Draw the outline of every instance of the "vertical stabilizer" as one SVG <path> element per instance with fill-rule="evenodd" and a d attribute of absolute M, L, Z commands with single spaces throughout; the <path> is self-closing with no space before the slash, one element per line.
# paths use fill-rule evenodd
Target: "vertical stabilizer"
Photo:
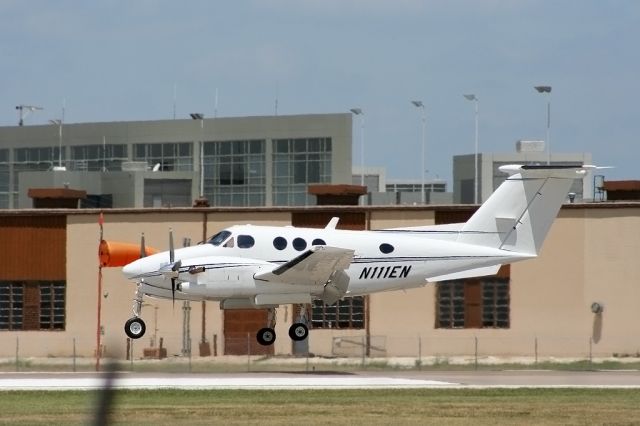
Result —
<path fill-rule="evenodd" d="M 499 170 L 511 174 L 477 211 L 462 228 L 457 238 L 459 242 L 498 248 L 534 256 L 538 254 L 545 238 L 562 204 L 566 199 L 573 180 L 585 176 L 588 166 L 514 166 L 501 166 Z"/>

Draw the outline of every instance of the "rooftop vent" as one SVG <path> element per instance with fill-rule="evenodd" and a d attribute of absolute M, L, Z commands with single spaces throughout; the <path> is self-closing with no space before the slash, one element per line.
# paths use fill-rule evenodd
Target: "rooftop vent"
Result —
<path fill-rule="evenodd" d="M 531 152 L 545 152 L 545 141 L 539 140 L 518 140 L 516 143 L 516 150 L 518 153 Z"/>

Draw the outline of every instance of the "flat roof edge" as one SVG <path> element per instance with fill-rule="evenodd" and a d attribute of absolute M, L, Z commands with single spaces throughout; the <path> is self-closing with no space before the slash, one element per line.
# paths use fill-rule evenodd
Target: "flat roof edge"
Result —
<path fill-rule="evenodd" d="M 97 208 L 85 209 L 10 209 L 0 210 L 0 216 L 29 215 L 33 216 L 44 215 L 94 215 L 102 212 L 106 214 L 136 214 L 159 213 L 221 213 L 226 212 L 230 213 L 237 212 L 297 212 L 312 211 L 316 212 L 329 211 L 361 212 L 374 211 L 468 211 L 476 209 L 478 205 L 468 204 L 442 204 L 440 205 L 415 205 L 349 206 L 340 205 L 304 206 L 260 207 L 175 207 L 153 208 L 111 208 L 101 209 Z M 571 210 L 640 208 L 640 201 L 625 201 L 623 202 L 604 202 L 563 204 L 562 208 Z"/>

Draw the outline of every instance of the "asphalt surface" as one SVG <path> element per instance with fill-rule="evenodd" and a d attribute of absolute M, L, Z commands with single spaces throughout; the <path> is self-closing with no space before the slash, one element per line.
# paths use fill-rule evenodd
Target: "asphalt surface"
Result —
<path fill-rule="evenodd" d="M 388 372 L 360 372 L 351 374 L 335 373 L 264 373 L 222 374 L 185 374 L 133 373 L 125 372 L 112 375 L 105 373 L 0 373 L 0 390 L 82 390 L 103 388 L 107 385 L 120 389 L 159 389 L 163 388 L 186 389 L 309 389 L 440 388 L 517 388 L 521 387 L 554 388 L 640 388 L 640 371 L 590 371 L 586 372 L 546 371 L 520 371 L 490 372 L 485 371 L 443 372 L 398 371 Z"/>

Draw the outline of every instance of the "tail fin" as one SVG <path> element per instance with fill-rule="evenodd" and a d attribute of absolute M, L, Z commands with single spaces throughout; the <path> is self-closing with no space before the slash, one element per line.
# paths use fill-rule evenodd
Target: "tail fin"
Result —
<path fill-rule="evenodd" d="M 583 177 L 592 166 L 513 166 L 501 166 L 499 170 L 511 174 L 468 221 L 460 231 L 457 241 L 472 244 L 493 247 L 535 256 L 539 253 L 543 242 L 563 202 L 566 198 L 574 179 Z"/>

